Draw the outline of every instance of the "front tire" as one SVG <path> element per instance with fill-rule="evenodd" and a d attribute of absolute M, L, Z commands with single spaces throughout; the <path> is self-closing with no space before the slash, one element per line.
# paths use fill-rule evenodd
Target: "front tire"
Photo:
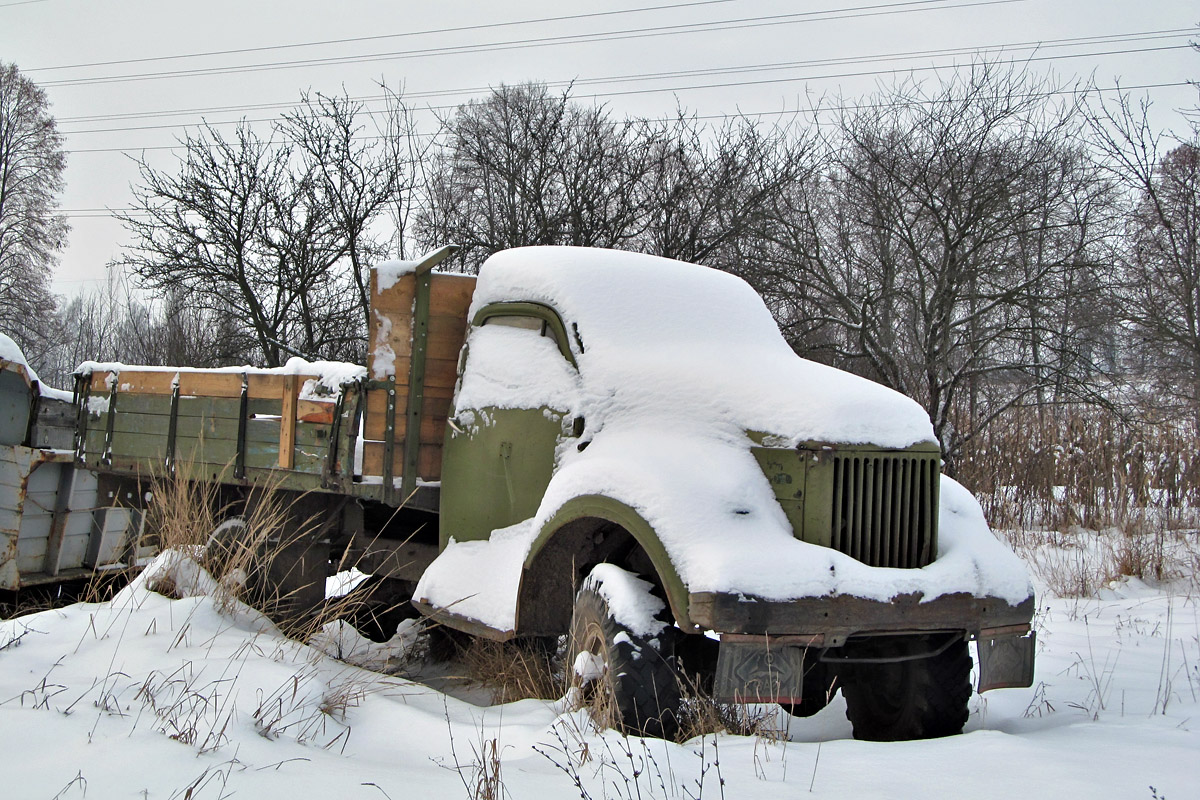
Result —
<path fill-rule="evenodd" d="M 971 661 L 966 640 L 956 639 L 943 650 L 927 657 L 911 658 L 930 646 L 925 641 L 897 639 L 883 642 L 874 652 L 877 657 L 897 657 L 911 659 L 891 663 L 855 664 L 842 668 L 839 674 L 855 739 L 875 741 L 901 741 L 942 737 L 961 733 L 968 716 L 968 704 L 972 691 L 970 680 Z"/>
<path fill-rule="evenodd" d="M 678 730 L 681 699 L 679 680 L 673 664 L 674 627 L 665 617 L 665 603 L 653 595 L 650 584 L 613 565 L 601 564 L 589 575 L 576 597 L 569 639 L 567 668 L 572 695 L 579 706 L 587 707 L 598 725 L 617 729 L 629 734 L 669 738 Z M 653 608 L 659 609 L 652 621 L 643 614 L 622 614 L 622 608 Z"/>

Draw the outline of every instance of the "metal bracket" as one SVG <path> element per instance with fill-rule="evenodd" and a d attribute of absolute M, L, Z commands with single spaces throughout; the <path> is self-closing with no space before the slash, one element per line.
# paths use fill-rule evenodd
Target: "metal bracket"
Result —
<path fill-rule="evenodd" d="M 340 436 L 341 421 L 345 408 L 345 386 L 339 388 L 334 407 L 334 413 L 330 431 L 329 449 L 327 454 L 325 482 L 329 486 L 338 475 Z"/>
<path fill-rule="evenodd" d="M 75 454 L 76 463 L 82 463 L 85 451 L 88 422 L 88 410 L 91 392 L 92 375 L 76 374 L 73 401 L 76 405 Z"/>
<path fill-rule="evenodd" d="M 246 475 L 246 450 L 248 419 L 248 375 L 243 372 L 240 399 L 235 472 L 235 478 L 239 480 L 244 479 Z"/>
<path fill-rule="evenodd" d="M 179 383 L 177 379 L 172 385 L 166 449 L 164 460 L 164 466 L 168 475 L 175 475 L 175 459 L 180 391 Z"/>
<path fill-rule="evenodd" d="M 118 397 L 119 378 L 120 372 L 112 372 L 112 384 L 110 389 L 107 413 L 108 414 L 105 437 L 101 459 L 101 463 L 107 466 L 112 464 L 112 445 L 117 397 Z"/>
<path fill-rule="evenodd" d="M 395 375 L 389 375 L 386 394 L 385 430 L 384 434 L 382 475 L 383 487 L 383 502 L 390 504 L 395 490 L 394 481 L 394 456 L 395 434 L 396 396 Z"/>

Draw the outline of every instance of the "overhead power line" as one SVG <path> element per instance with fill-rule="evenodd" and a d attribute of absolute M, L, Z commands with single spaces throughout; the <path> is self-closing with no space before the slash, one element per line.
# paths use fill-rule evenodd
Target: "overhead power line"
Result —
<path fill-rule="evenodd" d="M 774 71 L 797 68 L 955 55 L 981 54 L 1035 49 L 1039 51 L 1096 44 L 1114 44 L 1190 37 L 1194 33 L 1192 28 L 1181 28 L 1043 40 L 1034 40 L 981 46 L 919 50 L 797 61 L 650 73 L 641 73 L 545 82 L 550 87 L 571 85 L 578 86 L 711 75 Z M 58 123 L 64 124 L 132 119 L 146 119 L 207 114 L 296 108 L 296 101 L 156 110 L 59 118 Z M 492 86 L 479 85 L 405 93 L 405 101 L 432 97 L 460 95 L 489 91 Z M 348 98 L 353 102 L 371 102 L 383 98 L 378 94 Z"/>
<path fill-rule="evenodd" d="M 880 70 L 869 70 L 746 80 L 664 87 L 642 88 L 574 95 L 574 99 L 599 99 L 640 94 L 690 91 L 703 89 L 743 87 L 792 82 L 830 80 L 857 77 L 882 76 L 952 69 L 955 64 L 936 64 Z M 546 86 L 586 85 L 639 82 L 677 77 L 689 77 L 714 76 L 769 69 L 789 69 L 825 65 L 824 61 L 812 62 L 795 62 L 795 66 L 733 68 L 727 71 L 717 70 L 706 70 L 626 76 L 604 79 L 550 82 Z M 1189 44 L 1063 54 L 1056 56 L 1031 56 L 1020 61 L 1026 63 L 1096 56 L 1130 54 L 1189 48 Z M 176 130 L 189 124 L 166 124 L 124 126 L 63 131 L 63 135 L 74 135 L 152 130 Z M 273 122 L 275 118 L 259 118 L 205 123 L 216 126 Z M 856 61 L 840 61 L 846 65 L 904 58 L 898 55 L 865 57 Z M 480 91 L 475 89 L 425 93 L 431 97 Z M 423 109 L 435 112 L 453 110 L 458 104 L 436 106 L 428 106 Z M 986 55 L 989 51 L 974 51 L 964 49 L 960 51 L 943 51 L 948 55 L 960 55 L 976 52 Z M 990 52 L 1001 52 L 1007 46 L 998 46 Z"/>
<path fill-rule="evenodd" d="M 903 2 L 851 7 L 829 11 L 791 13 L 708 22 L 646 27 L 596 33 L 558 35 L 476 44 L 446 46 L 395 52 L 271 62 L 257 64 L 65 79 L 38 82 L 43 87 L 88 85 L 185 77 L 198 77 L 278 70 L 310 66 L 327 66 L 413 58 L 493 52 L 524 48 L 590 43 L 755 28 L 767 26 L 934 11 L 1018 3 L 1024 0 L 912 0 Z"/>
<path fill-rule="evenodd" d="M 686 2 L 663 5 L 511 21 L 432 29 L 366 36 L 220 50 L 127 59 L 89 62 L 31 69 L 24 72 L 42 72 L 103 66 L 113 66 L 232 55 L 344 44 L 358 44 L 373 41 L 483 30 L 633 14 L 740 2 L 743 0 L 699 0 L 695 2 Z M 928 3 L 946 2 L 946 0 L 921 0 Z M 25 2 L 43 2 L 46 0 L 25 0 Z"/>

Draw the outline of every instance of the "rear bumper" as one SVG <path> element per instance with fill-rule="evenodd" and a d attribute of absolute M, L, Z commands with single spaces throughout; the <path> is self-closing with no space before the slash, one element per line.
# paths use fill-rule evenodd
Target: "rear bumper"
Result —
<path fill-rule="evenodd" d="M 699 628 L 719 632 L 724 640 L 745 636 L 795 639 L 794 644 L 823 647 L 841 646 L 849 636 L 944 631 L 962 631 L 975 637 L 983 632 L 1029 625 L 1034 611 L 1033 595 L 1015 606 L 999 598 L 979 597 L 964 593 L 948 594 L 923 602 L 920 593 L 899 595 L 886 602 L 844 595 L 804 598 L 791 601 L 773 601 L 741 595 L 720 593 L 691 593 L 689 597 L 689 620 Z"/>

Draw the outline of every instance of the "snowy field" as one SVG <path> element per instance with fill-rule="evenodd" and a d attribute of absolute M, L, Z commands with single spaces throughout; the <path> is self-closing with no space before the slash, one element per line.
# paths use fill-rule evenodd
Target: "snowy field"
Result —
<path fill-rule="evenodd" d="M 998 690 L 973 699 L 965 735 L 939 740 L 890 744 L 853 741 L 840 697 L 812 719 L 777 720 L 787 727 L 774 736 L 709 736 L 680 745 L 595 732 L 583 712 L 568 712 L 561 703 L 528 700 L 489 707 L 455 699 L 417 682 L 361 669 L 283 637 L 248 608 L 220 609 L 187 561 L 175 579 L 188 598 L 173 600 L 148 590 L 146 574 L 107 604 L 78 604 L 0 623 L 0 796 L 7 798 L 392 798 L 777 798 L 782 796 L 913 798 L 1110 797 L 1182 800 L 1200 795 L 1200 597 L 1183 585 L 1152 587 L 1133 579 L 1114 584 L 1093 599 L 1059 599 L 1039 586 L 1039 655 L 1034 689 Z M 411 640 L 411 630 L 388 647 L 365 645 L 330 628 L 317 645 L 387 670 Z"/>

